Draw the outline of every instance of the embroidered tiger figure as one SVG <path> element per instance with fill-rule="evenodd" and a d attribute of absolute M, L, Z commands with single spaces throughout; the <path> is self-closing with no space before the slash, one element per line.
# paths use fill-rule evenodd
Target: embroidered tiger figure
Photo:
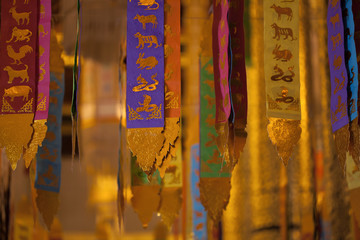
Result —
<path fill-rule="evenodd" d="M 294 38 L 292 29 L 290 28 L 283 28 L 279 27 L 276 23 L 274 23 L 270 26 L 275 30 L 275 37 L 274 35 L 273 39 L 277 38 L 277 40 L 279 40 L 282 34 L 284 37 L 284 41 L 286 38 L 287 40 L 289 36 L 292 38 L 291 41 L 296 40 L 298 39 L 296 38 Z"/>
<path fill-rule="evenodd" d="M 139 49 L 143 49 L 145 43 L 148 44 L 148 48 L 152 47 L 153 44 L 157 45 L 154 47 L 157 48 L 162 46 L 162 44 L 159 44 L 158 41 L 157 37 L 155 35 L 145 36 L 138 32 L 133 36 L 136 37 L 138 39 L 139 43 L 137 47 L 136 48 L 142 47 Z"/>

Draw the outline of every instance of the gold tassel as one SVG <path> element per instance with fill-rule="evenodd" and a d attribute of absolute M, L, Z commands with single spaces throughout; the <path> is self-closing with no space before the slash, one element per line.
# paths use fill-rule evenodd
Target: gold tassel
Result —
<path fill-rule="evenodd" d="M 35 158 L 38 151 L 38 147 L 43 145 L 42 144 L 42 143 L 45 138 L 47 130 L 46 119 L 42 120 L 35 120 L 32 126 L 33 126 L 34 132 L 29 147 L 26 151 L 23 157 L 27 169 L 30 165 L 32 160 Z"/>
<path fill-rule="evenodd" d="M 143 171 L 148 173 L 152 171 L 156 160 L 157 155 L 163 146 L 165 139 L 164 135 L 162 134 L 163 128 L 135 128 L 133 129 L 127 129 L 127 137 L 128 145 L 133 155 L 137 157 L 137 162 Z"/>
<path fill-rule="evenodd" d="M 24 146 L 26 149 L 33 133 L 33 128 L 31 125 L 33 122 L 34 114 L 10 114 L 6 115 L 0 115 L 0 149 L 5 147 L 5 151 L 8 158 L 11 166 L 14 171 L 17 167 L 17 163 L 20 158 L 23 152 Z"/>
<path fill-rule="evenodd" d="M 284 165 L 287 166 L 289 158 L 290 158 L 293 151 L 300 138 L 302 130 L 300 126 L 300 120 L 293 120 L 273 118 L 269 118 L 269 123 L 267 127 L 269 137 L 273 145 L 275 145 L 279 156 L 282 160 Z"/>
<path fill-rule="evenodd" d="M 212 220 L 216 223 L 220 220 L 224 210 L 225 210 L 229 202 L 230 196 L 231 185 L 230 178 L 223 177 L 225 178 L 200 178 L 200 184 L 199 182 L 200 192 L 200 198 L 201 202 L 205 208 L 209 215 Z"/>
<path fill-rule="evenodd" d="M 349 126 L 348 124 L 344 126 L 336 131 L 335 131 L 334 135 L 335 139 L 335 143 L 337 152 L 337 157 L 343 171 L 344 177 L 346 173 L 346 154 L 349 148 L 350 141 L 350 137 Z"/>
<path fill-rule="evenodd" d="M 360 168 L 360 129 L 358 123 L 358 117 L 351 121 L 350 124 L 350 140 L 349 151 L 353 159 L 359 168 Z"/>

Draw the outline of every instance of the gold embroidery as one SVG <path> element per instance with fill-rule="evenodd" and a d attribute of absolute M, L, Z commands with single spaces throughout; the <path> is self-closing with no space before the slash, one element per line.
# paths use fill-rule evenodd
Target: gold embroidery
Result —
<path fill-rule="evenodd" d="M 294 66 L 288 68 L 288 70 L 290 73 L 290 75 L 284 75 L 284 73 L 282 69 L 277 65 L 274 67 L 274 71 L 278 74 L 271 76 L 271 80 L 274 81 L 279 81 L 281 80 L 287 82 L 291 82 L 293 81 L 293 77 L 295 77 L 295 74 L 293 70 L 294 68 Z"/>
<path fill-rule="evenodd" d="M 21 70 L 14 70 L 12 67 L 8 66 L 4 67 L 3 71 L 7 71 L 9 78 L 8 83 L 11 84 L 15 78 L 20 78 L 22 79 L 21 82 L 22 83 L 26 80 L 27 83 L 29 80 L 28 70 L 28 66 L 26 65 L 25 64 L 25 69 Z"/>
<path fill-rule="evenodd" d="M 46 14 L 45 9 L 45 8 L 43 4 L 40 4 L 40 15 L 42 20 L 45 16 L 45 12 Z"/>
<path fill-rule="evenodd" d="M 270 26 L 275 30 L 275 36 L 272 38 L 279 40 L 281 35 L 285 36 L 284 37 L 284 40 L 288 39 L 289 35 L 292 38 L 291 41 L 296 40 L 298 39 L 296 38 L 294 38 L 292 29 L 290 28 L 283 28 L 279 27 L 276 23 L 274 23 Z"/>
<path fill-rule="evenodd" d="M 44 69 L 45 63 L 44 63 L 42 64 L 41 64 L 39 68 L 41 72 L 39 74 L 39 82 L 41 82 L 44 78 L 45 73 L 46 75 L 46 70 Z"/>
<path fill-rule="evenodd" d="M 38 31 L 39 37 L 41 33 L 43 38 L 44 37 L 48 34 L 48 31 L 45 32 L 44 26 L 41 24 L 40 23 L 38 27 Z"/>
<path fill-rule="evenodd" d="M 209 114 L 207 117 L 205 122 L 206 122 L 208 127 L 212 127 L 215 126 L 215 119 L 213 115 L 214 114 Z"/>
<path fill-rule="evenodd" d="M 331 40 L 333 44 L 333 50 L 335 50 L 337 46 L 340 46 L 338 45 L 342 44 L 342 38 L 340 33 L 336 34 L 338 35 L 332 36 L 331 35 Z"/>
<path fill-rule="evenodd" d="M 298 111 L 296 112 L 300 111 L 300 103 L 299 99 L 297 99 L 293 101 L 286 109 L 287 110 Z"/>
<path fill-rule="evenodd" d="M 170 25 L 166 25 L 165 23 L 164 28 L 164 36 L 169 37 L 169 36 L 173 36 L 173 33 Z"/>
<path fill-rule="evenodd" d="M 32 37 L 32 32 L 30 30 L 26 29 L 19 29 L 16 27 L 15 26 L 12 30 L 12 35 L 11 39 L 6 41 L 6 43 L 8 43 L 15 39 L 15 41 L 13 42 L 24 41 L 29 42 L 30 40 L 31 35 Z"/>
<path fill-rule="evenodd" d="M 212 97 L 208 95 L 205 95 L 204 98 L 207 102 L 207 108 L 210 109 L 212 108 L 215 103 L 215 98 Z"/>
<path fill-rule="evenodd" d="M 166 44 L 164 46 L 164 57 L 167 58 L 173 53 L 173 48 Z"/>
<path fill-rule="evenodd" d="M 40 158 L 42 159 L 46 159 L 52 162 L 55 162 L 58 156 L 57 151 L 57 149 L 53 149 L 53 154 L 50 153 L 50 151 L 47 146 L 44 146 L 43 148 L 43 152 L 45 153 L 40 154 Z"/>
<path fill-rule="evenodd" d="M 223 49 L 227 41 L 226 36 L 225 34 L 221 39 L 221 46 Z"/>
<path fill-rule="evenodd" d="M 206 70 L 208 74 L 213 74 L 214 73 L 214 69 L 212 64 L 210 64 L 204 69 Z"/>
<path fill-rule="evenodd" d="M 47 172 L 44 173 L 39 175 L 38 184 L 40 185 L 52 187 L 57 187 L 58 185 L 59 178 L 53 173 L 54 170 L 52 164 L 51 166 L 49 163 Z M 51 181 L 48 185 L 45 180 L 45 178 Z"/>
<path fill-rule="evenodd" d="M 31 113 L 33 110 L 33 98 L 27 102 L 18 112 Z"/>
<path fill-rule="evenodd" d="M 145 119 L 147 120 L 156 119 L 160 119 L 162 118 L 161 107 L 162 109 L 162 104 L 160 104 L 159 108 L 157 108 L 150 114 L 148 118 Z"/>
<path fill-rule="evenodd" d="M 45 94 L 41 93 L 40 93 L 38 97 L 37 110 L 38 111 L 44 111 L 48 110 L 46 108 L 47 97 L 43 95 Z"/>
<path fill-rule="evenodd" d="M 335 115 L 338 115 L 336 114 L 341 113 L 340 119 L 346 116 L 347 113 L 345 104 L 341 102 L 343 101 L 342 100 L 341 96 L 338 96 L 338 104 L 336 106 Z"/>
<path fill-rule="evenodd" d="M 334 55 L 334 58 L 333 65 L 335 69 L 336 70 L 340 69 L 342 62 L 342 58 L 343 57 Z"/>
<path fill-rule="evenodd" d="M 340 81 L 336 76 L 335 79 L 336 87 L 333 93 L 334 95 L 339 91 L 343 89 L 345 80 L 344 72 L 342 72 L 342 77 L 343 79 L 340 83 Z"/>
<path fill-rule="evenodd" d="M 159 44 L 156 36 L 154 35 L 145 36 L 138 32 L 133 36 L 138 39 L 139 42 L 137 48 L 142 47 L 139 49 L 143 49 L 144 48 L 144 44 L 149 44 L 148 47 L 149 49 L 154 44 L 156 45 L 155 48 L 161 47 L 162 45 L 163 44 Z"/>
<path fill-rule="evenodd" d="M 203 82 L 210 87 L 213 92 L 214 89 L 214 81 L 212 80 L 208 80 L 208 79 Z"/>
<path fill-rule="evenodd" d="M 294 97 L 288 96 L 288 89 L 285 87 L 281 87 L 281 94 L 278 94 L 279 97 L 274 100 L 278 103 L 284 102 L 282 103 L 292 103 L 294 101 Z"/>
<path fill-rule="evenodd" d="M 12 99 L 9 101 L 13 102 L 15 97 L 23 97 L 22 101 L 28 101 L 28 98 L 29 92 L 32 92 L 32 89 L 28 86 L 21 85 L 19 86 L 14 86 L 4 90 L 5 92 L 3 96 L 4 97 L 9 97 Z"/>
<path fill-rule="evenodd" d="M 291 51 L 287 50 L 288 49 L 280 50 L 281 45 L 276 44 L 276 46 L 273 51 L 272 53 L 273 53 L 275 61 L 276 60 L 282 60 L 280 61 L 285 62 L 290 61 L 293 56 L 292 55 Z"/>
<path fill-rule="evenodd" d="M 157 74 L 156 72 L 155 74 L 151 76 L 152 81 L 154 81 L 154 83 L 152 84 L 148 84 L 148 83 L 140 74 L 137 79 L 137 83 L 140 84 L 140 85 L 133 87 L 132 91 L 134 92 L 147 91 L 152 91 L 156 90 L 157 87 L 156 86 L 160 83 L 154 78 L 158 75 Z"/>
<path fill-rule="evenodd" d="M 339 16 L 338 12 L 336 15 L 330 18 L 330 22 L 332 23 L 333 27 L 334 31 L 335 29 L 335 27 L 336 23 L 340 23 Z"/>
<path fill-rule="evenodd" d="M 167 81 L 171 79 L 174 72 L 171 66 L 173 65 L 171 64 L 166 64 L 166 69 L 165 74 L 164 78 L 165 76 L 165 81 Z"/>
<path fill-rule="evenodd" d="M 172 8 L 170 4 L 166 3 L 164 5 L 164 13 L 165 11 L 168 15 L 171 11 L 171 7 Z"/>
<path fill-rule="evenodd" d="M 143 118 L 135 111 L 128 105 L 129 114 L 128 117 L 130 121 L 133 120 L 143 120 Z"/>
<path fill-rule="evenodd" d="M 39 46 L 39 56 L 42 57 L 45 51 L 45 50 L 40 44 Z"/>
<path fill-rule="evenodd" d="M 16 7 L 11 7 L 13 8 L 10 8 L 9 12 L 12 16 L 15 21 L 16 21 L 19 26 L 22 21 L 22 25 L 23 23 L 24 25 L 26 20 L 26 25 L 30 24 L 29 23 L 29 15 L 32 13 L 30 12 L 17 13 L 16 11 Z"/>
<path fill-rule="evenodd" d="M 15 61 L 11 64 L 22 64 L 21 59 L 24 58 L 27 53 L 31 53 L 33 50 L 31 46 L 27 45 L 25 45 L 19 48 L 19 52 L 15 52 L 11 45 L 7 45 L 7 52 L 8 56 L 14 60 Z"/>
<path fill-rule="evenodd" d="M 333 8 L 337 5 L 337 4 L 339 0 L 331 0 L 332 9 Z M 336 9 L 337 9 L 337 8 L 336 7 Z"/>
<path fill-rule="evenodd" d="M 139 53 L 139 57 L 136 62 L 136 64 L 139 64 L 138 68 L 144 69 L 145 67 L 147 71 L 148 70 L 152 69 L 158 64 L 158 60 L 153 56 L 148 57 L 146 58 L 142 58 L 144 57 L 144 53 Z"/>
<path fill-rule="evenodd" d="M 141 23 L 144 30 L 146 30 L 146 25 L 147 23 L 151 23 L 152 24 L 152 28 L 156 28 L 158 24 L 157 19 L 158 18 L 154 15 L 150 15 L 146 16 L 137 14 L 137 15 L 132 19 L 137 20 Z"/>
<path fill-rule="evenodd" d="M 4 113 L 15 113 L 15 111 L 12 107 L 6 100 L 7 99 L 3 98 L 3 102 L 1 111 Z"/>
<path fill-rule="evenodd" d="M 223 59 L 220 59 L 220 65 L 221 69 L 224 69 L 226 61 L 227 55 L 226 51 L 223 55 Z"/>
<path fill-rule="evenodd" d="M 226 21 L 222 20 L 220 22 L 220 28 L 222 32 L 225 26 L 225 22 Z M 225 38 L 225 35 L 224 36 Z"/>
<path fill-rule="evenodd" d="M 277 101 L 274 101 L 268 94 L 267 96 L 268 108 L 271 110 L 282 110 L 282 108 L 275 102 Z"/>
<path fill-rule="evenodd" d="M 278 15 L 278 20 L 281 20 L 281 15 L 284 14 L 288 16 L 287 20 L 291 21 L 293 16 L 293 13 L 291 8 L 287 7 L 283 8 L 284 7 L 277 6 L 274 4 L 269 8 L 273 8 Z"/>
<path fill-rule="evenodd" d="M 173 97 L 168 103 L 165 108 L 166 109 L 178 109 L 179 107 L 179 102 L 178 104 L 179 100 L 179 97 L 175 96 L 177 97 Z"/>
<path fill-rule="evenodd" d="M 213 134 L 210 132 L 208 132 L 207 136 L 209 140 L 209 141 L 206 142 L 205 145 L 207 147 L 215 146 L 216 145 L 216 141 L 217 137 Z"/>
<path fill-rule="evenodd" d="M 139 0 L 138 5 L 139 6 L 146 6 L 148 7 L 144 10 L 157 10 L 159 8 L 159 4 L 155 1 L 157 0 Z M 153 5 L 157 5 L 155 7 L 151 8 Z"/>
<path fill-rule="evenodd" d="M 136 110 L 136 112 L 144 112 L 142 111 L 148 112 L 152 112 L 156 111 L 158 107 L 157 106 L 156 104 L 150 104 L 152 99 L 151 96 L 147 95 L 143 95 L 144 99 L 143 103 L 138 102 L 140 103 L 138 104 L 142 106 L 143 107 L 138 107 Z"/>

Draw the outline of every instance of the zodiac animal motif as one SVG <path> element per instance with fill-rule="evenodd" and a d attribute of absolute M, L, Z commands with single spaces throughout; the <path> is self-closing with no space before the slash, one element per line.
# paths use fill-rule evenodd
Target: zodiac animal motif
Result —
<path fill-rule="evenodd" d="M 13 7 L 9 9 L 9 13 L 11 14 L 13 18 L 17 23 L 18 25 L 23 24 L 21 25 L 25 24 L 25 20 L 26 21 L 26 25 L 28 25 L 30 20 L 29 21 L 29 17 L 31 13 L 31 11 L 29 12 L 17 13 L 16 11 L 16 7 Z"/>
<path fill-rule="evenodd" d="M 144 99 L 143 103 L 138 102 L 140 103 L 138 104 L 142 106 L 143 107 L 138 107 L 136 110 L 136 112 L 144 112 L 142 111 L 149 112 L 153 112 L 158 109 L 157 105 L 155 104 L 150 104 L 152 99 L 149 95 L 143 95 Z"/>
<path fill-rule="evenodd" d="M 154 15 L 150 15 L 146 16 L 137 14 L 137 15 L 132 19 L 137 20 L 141 23 L 142 23 L 143 28 L 145 31 L 146 27 L 147 22 L 148 23 L 152 23 L 152 28 L 156 28 L 158 24 L 157 19 L 158 18 Z"/>
<path fill-rule="evenodd" d="M 48 34 L 48 31 L 45 32 L 44 27 L 42 24 L 39 24 L 38 29 L 38 31 L 39 37 L 41 33 L 43 38 L 44 37 Z"/>
<path fill-rule="evenodd" d="M 45 8 L 43 4 L 40 4 L 40 16 L 42 20 L 45 16 L 46 12 L 45 13 Z"/>
<path fill-rule="evenodd" d="M 347 113 L 346 111 L 346 107 L 344 103 L 342 103 L 342 99 L 340 95 L 338 97 L 338 104 L 336 106 L 335 115 L 338 115 L 336 114 L 341 113 L 341 117 L 339 118 L 341 118 L 345 117 Z"/>
<path fill-rule="evenodd" d="M 22 46 L 19 48 L 19 52 L 15 52 L 11 45 L 7 45 L 7 52 L 8 56 L 14 60 L 15 61 L 11 64 L 22 64 L 21 59 L 23 59 L 26 55 L 27 54 L 32 52 L 33 50 L 33 48 L 31 46 L 27 45 Z"/>
<path fill-rule="evenodd" d="M 296 40 L 298 39 L 296 38 L 294 38 L 292 29 L 290 28 L 283 28 L 279 27 L 276 23 L 274 23 L 270 26 L 275 30 L 275 37 L 274 35 L 273 39 L 277 38 L 277 40 L 279 40 L 281 35 L 282 35 L 284 36 L 284 40 L 288 39 L 289 35 L 292 38 L 291 41 Z"/>
<path fill-rule="evenodd" d="M 345 78 L 343 71 L 342 74 L 342 79 L 341 83 L 340 81 L 336 76 L 335 79 L 336 86 L 333 93 L 335 95 L 338 91 L 342 90 L 344 86 Z"/>
<path fill-rule="evenodd" d="M 172 30 L 170 25 L 165 24 L 164 27 L 164 36 L 172 36 L 173 34 Z"/>
<path fill-rule="evenodd" d="M 164 46 L 164 57 L 166 58 L 170 56 L 173 52 L 173 48 L 170 46 L 166 44 Z"/>
<path fill-rule="evenodd" d="M 40 57 L 44 54 L 45 50 L 40 44 L 39 46 L 39 55 Z"/>
<path fill-rule="evenodd" d="M 161 43 L 159 46 L 157 38 L 155 35 L 145 36 L 138 32 L 133 36 L 136 37 L 138 39 L 139 43 L 137 47 L 135 48 L 139 48 L 141 46 L 140 50 L 144 48 L 144 43 L 149 44 L 148 47 L 149 48 L 154 44 L 156 45 L 155 48 L 161 47 L 162 45 Z"/>
<path fill-rule="evenodd" d="M 281 45 L 276 45 L 272 53 L 274 55 L 274 59 L 284 61 L 282 62 L 290 61 L 293 56 L 292 55 L 291 51 L 287 50 L 288 49 L 280 50 Z"/>
<path fill-rule="evenodd" d="M 27 42 L 31 41 L 30 40 L 31 35 L 32 37 L 32 32 L 30 30 L 26 29 L 19 29 L 16 27 L 14 27 L 12 31 L 12 36 L 10 40 L 6 41 L 6 43 L 8 43 L 15 39 L 15 42 L 27 40 L 25 41 Z"/>
<path fill-rule="evenodd" d="M 140 65 L 137 67 L 142 69 L 146 68 L 146 70 L 152 69 L 158 64 L 158 60 L 153 56 L 148 57 L 146 58 L 142 58 L 144 57 L 144 53 L 139 53 L 139 57 L 135 63 Z"/>
<path fill-rule="evenodd" d="M 339 16 L 338 12 L 336 15 L 330 18 L 330 22 L 332 23 L 334 30 L 335 28 L 336 23 L 340 23 Z"/>
<path fill-rule="evenodd" d="M 44 63 L 40 65 L 39 70 L 40 68 L 39 78 L 39 82 L 43 80 L 44 78 L 45 73 L 46 75 L 46 70 L 44 69 L 45 63 Z"/>
<path fill-rule="evenodd" d="M 295 100 L 294 97 L 289 97 L 288 94 L 288 89 L 285 87 L 281 87 L 282 91 L 281 89 L 281 94 L 278 94 L 278 96 L 280 97 L 276 98 L 276 102 L 279 103 L 283 102 L 284 103 L 291 103 Z"/>
<path fill-rule="evenodd" d="M 32 93 L 32 89 L 28 86 L 22 85 L 18 86 L 14 86 L 7 89 L 4 89 L 4 93 L 3 97 L 10 97 L 12 102 L 13 102 L 15 97 L 23 97 L 22 101 L 26 101 L 28 100 L 28 96 L 31 91 Z"/>
<path fill-rule="evenodd" d="M 148 84 L 148 82 L 140 74 L 137 79 L 137 83 L 140 84 L 140 85 L 133 87 L 132 91 L 137 92 L 144 91 L 152 91 L 156 90 L 157 87 L 156 87 L 159 83 L 159 81 L 155 79 L 157 75 L 157 73 L 155 73 L 155 74 L 151 76 L 151 79 L 155 82 L 152 84 Z"/>
<path fill-rule="evenodd" d="M 214 106 L 212 105 L 215 105 L 215 98 L 212 97 L 208 95 L 205 95 L 204 98 L 207 102 L 208 104 L 207 103 L 207 108 L 210 109 Z"/>
<path fill-rule="evenodd" d="M 335 48 L 341 44 L 342 44 L 342 38 L 340 33 L 336 34 L 338 35 L 332 36 L 331 35 L 331 40 L 333 43 L 333 50 L 335 50 Z"/>
<path fill-rule="evenodd" d="M 340 69 L 342 62 L 342 57 L 340 56 L 336 56 L 335 54 L 333 64 L 335 68 L 335 70 L 336 70 Z"/>
<path fill-rule="evenodd" d="M 25 79 L 27 83 L 29 81 L 28 68 L 28 67 L 25 63 L 25 69 L 21 70 L 15 70 L 9 66 L 4 67 L 3 71 L 7 71 L 9 78 L 8 83 L 11 84 L 15 78 L 22 78 L 21 83 L 25 81 Z"/>
<path fill-rule="evenodd" d="M 273 75 L 271 78 L 272 81 L 279 81 L 281 80 L 287 82 L 292 82 L 295 75 L 295 73 L 293 71 L 294 66 L 288 68 L 288 71 L 292 74 L 288 75 L 285 75 L 284 77 L 284 73 L 282 69 L 277 65 L 274 67 L 274 71 L 278 74 Z"/>
<path fill-rule="evenodd" d="M 139 6 L 146 6 L 148 7 L 144 10 L 157 10 L 159 8 L 159 4 L 155 1 L 157 0 L 139 0 L 138 5 Z M 151 8 L 153 5 L 157 5 L 155 7 Z"/>
<path fill-rule="evenodd" d="M 333 9 L 337 4 L 338 4 L 339 0 L 332 0 L 331 3 Z M 336 9 L 338 8 L 337 6 Z"/>
<path fill-rule="evenodd" d="M 48 161 L 55 162 L 56 160 L 58 155 L 57 154 L 57 149 L 52 150 L 53 154 L 50 153 L 50 151 L 47 146 L 43 146 L 43 152 L 44 153 L 40 154 L 40 158 L 50 160 Z"/>
<path fill-rule="evenodd" d="M 281 20 L 281 15 L 283 14 L 288 16 L 287 20 L 291 21 L 293 16 L 293 13 L 291 8 L 287 7 L 283 8 L 284 7 L 277 6 L 274 4 L 269 8 L 273 8 L 278 15 L 278 20 Z"/>

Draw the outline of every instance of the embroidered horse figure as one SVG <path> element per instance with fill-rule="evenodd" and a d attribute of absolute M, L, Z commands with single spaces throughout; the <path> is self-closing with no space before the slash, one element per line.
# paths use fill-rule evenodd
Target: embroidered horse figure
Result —
<path fill-rule="evenodd" d="M 155 35 L 145 36 L 138 32 L 133 36 L 136 37 L 138 39 L 139 43 L 137 47 L 135 48 L 139 48 L 141 46 L 140 50 L 144 48 L 144 43 L 149 44 L 148 47 L 149 48 L 154 44 L 156 44 L 155 48 L 161 47 L 162 45 L 161 43 L 159 46 L 157 38 Z"/>
<path fill-rule="evenodd" d="M 281 20 L 281 15 L 283 14 L 288 16 L 288 19 L 287 20 L 291 21 L 293 16 L 293 13 L 291 8 L 287 7 L 283 8 L 284 7 L 277 6 L 274 4 L 269 8 L 273 8 L 278 15 L 278 20 Z"/>
<path fill-rule="evenodd" d="M 24 25 L 26 20 L 26 25 L 28 25 L 30 20 L 29 21 L 29 17 L 31 13 L 31 11 L 29 12 L 17 13 L 16 11 L 16 7 L 11 7 L 13 8 L 10 8 L 9 12 L 16 21 L 19 26 L 22 21 L 22 25 L 23 23 Z"/>
<path fill-rule="evenodd" d="M 141 23 L 142 23 L 143 29 L 146 30 L 146 24 L 148 23 L 152 23 L 152 27 L 155 28 L 156 28 L 158 23 L 157 21 L 157 17 L 154 15 L 150 15 L 146 16 L 137 14 L 137 15 L 132 19 L 137 20 Z"/>
<path fill-rule="evenodd" d="M 157 0 L 139 0 L 138 5 L 139 6 L 146 6 L 148 7 L 144 10 L 157 10 L 159 8 L 159 4 L 155 1 Z M 153 5 L 157 5 L 155 7 L 151 8 Z"/>
<path fill-rule="evenodd" d="M 289 35 L 292 38 L 291 41 L 296 40 L 298 39 L 296 38 L 294 38 L 292 29 L 290 28 L 283 28 L 279 27 L 276 23 L 274 23 L 270 26 L 275 30 L 275 37 L 274 35 L 273 39 L 277 38 L 277 40 L 279 40 L 282 34 L 284 36 L 284 40 L 288 39 Z"/>
<path fill-rule="evenodd" d="M 15 39 L 15 41 L 13 42 L 24 41 L 29 42 L 30 40 L 31 35 L 32 37 L 32 32 L 30 30 L 26 29 L 19 29 L 16 27 L 14 27 L 12 31 L 12 35 L 11 39 L 6 41 L 7 44 Z"/>

